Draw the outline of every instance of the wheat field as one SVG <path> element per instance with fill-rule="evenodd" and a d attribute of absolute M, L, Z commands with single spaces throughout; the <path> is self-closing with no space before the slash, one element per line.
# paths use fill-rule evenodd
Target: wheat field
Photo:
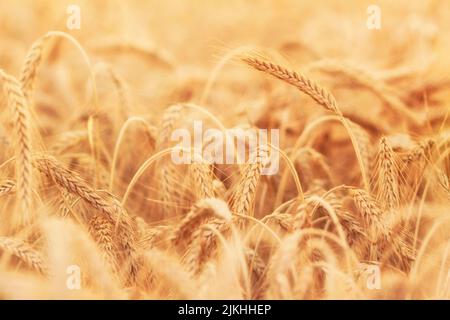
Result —
<path fill-rule="evenodd" d="M 377 1 L 382 16 L 380 29 L 367 28 L 369 1 L 246 1 L 240 0 L 190 1 L 0 1 L 0 299 L 450 299 L 450 57 L 450 4 L 446 1 Z M 178 129 L 193 130 L 193 122 L 212 129 L 277 129 L 280 143 L 263 152 L 280 155 L 276 174 L 263 175 L 268 158 L 260 155 L 233 164 L 202 160 L 180 165 L 170 160 L 176 146 L 171 134 Z M 79 9 L 79 29 L 67 26 L 73 4 Z"/>

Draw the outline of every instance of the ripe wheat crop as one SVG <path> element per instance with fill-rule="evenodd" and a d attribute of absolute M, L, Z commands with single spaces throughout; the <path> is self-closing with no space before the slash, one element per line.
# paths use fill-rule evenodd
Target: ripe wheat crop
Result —
<path fill-rule="evenodd" d="M 0 4 L 0 299 L 56 299 L 450 299 L 450 107 L 449 2 L 421 3 L 381 1 L 383 22 L 380 29 L 372 30 L 365 24 L 366 10 L 358 1 L 282 1 L 166 1 L 157 4 L 153 1 L 82 1 L 80 28 L 68 28 L 65 1 L 5 1 Z M 239 143 L 246 148 L 261 137 L 246 135 L 247 130 L 277 130 L 279 140 L 238 155 L 232 163 L 207 156 L 215 136 L 198 140 L 194 128 L 199 123 L 228 139 L 231 131 L 236 136 L 227 152 L 239 152 Z M 174 138 L 181 129 L 192 134 L 193 144 L 181 149 Z M 195 153 L 195 162 L 178 163 L 173 158 Z M 276 171 L 266 176 L 265 170 L 278 155 Z"/>

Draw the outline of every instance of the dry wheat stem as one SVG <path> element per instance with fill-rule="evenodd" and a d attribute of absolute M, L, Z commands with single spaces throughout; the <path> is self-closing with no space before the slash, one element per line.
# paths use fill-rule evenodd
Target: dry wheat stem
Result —
<path fill-rule="evenodd" d="M 163 115 L 158 137 L 157 144 L 157 149 L 168 147 L 170 141 L 170 137 L 175 126 L 179 120 L 181 115 L 182 105 L 177 104 L 171 106 L 166 109 Z M 165 163 L 161 163 L 160 176 L 161 190 L 160 195 L 163 205 L 163 209 L 165 214 L 169 214 L 174 209 L 169 205 L 174 202 L 173 200 L 170 179 L 171 172 L 170 168 L 170 164 Z"/>
<path fill-rule="evenodd" d="M 0 197 L 3 196 L 7 195 L 11 193 L 15 192 L 16 183 L 14 181 L 10 180 L 5 180 L 0 183 Z"/>
<path fill-rule="evenodd" d="M 197 52 L 195 46 L 186 45 L 188 37 L 168 42 L 175 55 L 187 57 L 182 61 L 174 61 L 156 44 L 113 37 L 109 42 L 99 34 L 89 47 L 98 63 L 92 69 L 84 48 L 69 34 L 58 31 L 49 32 L 32 44 L 17 78 L 0 70 L 0 104 L 14 115 L 11 119 L 4 111 L 0 134 L 0 298 L 191 299 L 339 299 L 344 298 L 383 299 L 450 298 L 450 282 L 444 278 L 449 265 L 450 143 L 446 89 L 445 63 L 430 63 L 443 55 L 429 55 L 447 49 L 426 27 L 429 13 L 400 27 L 400 32 L 379 34 L 371 45 L 400 42 L 384 49 L 395 56 L 378 57 L 358 55 L 366 49 L 362 40 L 352 61 L 342 63 L 351 50 L 335 48 L 331 37 L 322 39 L 316 21 L 306 21 L 301 36 L 312 41 L 307 46 L 289 36 L 291 16 L 267 34 L 268 44 L 282 49 L 282 55 L 267 49 L 239 47 L 220 57 L 211 73 L 208 69 L 212 57 L 207 51 Z M 171 136 L 177 128 L 189 129 L 195 119 L 204 120 L 204 129 L 220 130 L 227 141 L 245 141 L 245 153 L 238 152 L 235 142 L 235 163 L 214 163 L 199 155 L 217 141 L 202 134 L 203 146 L 188 148 L 176 146 Z M 283 18 L 290 8 L 265 6 L 261 15 L 234 17 L 225 5 L 214 18 L 214 31 L 238 19 L 250 34 L 226 33 L 226 40 L 250 39 L 260 26 L 255 17 Z M 6 37 L 1 58 L 4 70 L 15 70 L 25 31 L 6 23 L 0 33 Z M 279 130 L 280 137 L 253 152 L 254 139 L 230 133 L 234 130 Z M 81 266 L 81 290 L 67 290 L 67 265 Z M 365 278 L 369 267 L 380 266 L 382 289 L 369 291 Z M 54 40 L 68 41 L 82 59 L 73 62 L 63 46 L 56 46 L 44 54 Z M 168 158 L 172 154 L 194 155 L 189 164 L 177 165 Z M 288 85 L 264 82 L 255 87 L 257 76 L 267 75 Z M 180 22 L 188 33 L 200 25 L 190 17 Z M 260 73 L 253 75 L 238 66 L 227 65 L 235 59 Z M 83 31 L 76 33 L 82 43 L 89 34 L 89 21 L 83 21 Z M 263 176 L 275 163 L 282 159 L 279 173 Z M 291 60 L 304 66 L 302 73 L 281 62 Z M 296 108 L 298 91 L 306 96 L 304 108 Z M 39 92 L 34 93 L 45 56 L 46 61 Z M 96 81 L 101 79 L 101 95 L 108 99 L 98 102 Z M 416 30 L 422 40 L 420 48 L 410 39 Z M 172 26 L 160 31 L 170 36 L 176 33 Z M 70 106 L 69 118 L 59 109 L 64 105 Z M 243 5 L 241 14 L 260 7 Z M 370 71 L 374 66 L 388 66 L 390 70 Z M 41 20 L 51 17 L 55 10 L 48 10 Z M 321 79 L 329 81 L 330 87 L 320 85 Z M 201 6 L 207 17 L 210 6 Z M 257 52 L 267 51 L 273 60 Z M 324 48 L 323 55 L 310 54 Z M 412 64 L 423 64 L 420 69 L 411 68 Z M 328 60 L 332 56 L 342 60 Z"/>

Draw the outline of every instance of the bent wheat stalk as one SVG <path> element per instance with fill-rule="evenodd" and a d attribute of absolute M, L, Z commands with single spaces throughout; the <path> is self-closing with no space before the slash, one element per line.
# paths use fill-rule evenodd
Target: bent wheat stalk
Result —
<path fill-rule="evenodd" d="M 29 50 L 22 67 L 20 79 L 20 82 L 25 98 L 29 101 L 33 91 L 35 83 L 37 72 L 41 62 L 44 48 L 46 44 L 51 38 L 60 37 L 69 41 L 77 48 L 88 67 L 93 88 L 95 106 L 97 106 L 97 92 L 95 82 L 95 78 L 90 61 L 86 53 L 80 44 L 74 37 L 67 33 L 59 31 L 51 31 L 46 34 L 34 42 Z"/>
<path fill-rule="evenodd" d="M 3 196 L 7 195 L 13 192 L 15 192 L 16 184 L 14 181 L 10 180 L 5 180 L 0 183 L 0 197 Z"/>
<path fill-rule="evenodd" d="M 169 147 L 170 142 L 170 138 L 173 130 L 180 118 L 183 107 L 178 104 L 170 106 L 166 109 L 163 115 L 158 138 L 157 145 L 157 149 Z M 171 186 L 170 180 L 171 170 L 170 164 L 164 162 L 160 164 L 159 178 L 160 176 L 161 190 L 160 196 L 163 206 L 164 214 L 168 214 L 173 208 L 169 205 L 174 202 Z"/>
<path fill-rule="evenodd" d="M 258 149 L 251 155 L 249 160 L 247 166 L 246 170 L 244 170 L 244 174 L 233 196 L 233 200 L 232 211 L 239 215 L 249 215 L 253 216 L 253 212 L 252 207 L 254 200 L 257 185 L 262 171 L 264 167 L 268 160 L 269 155 L 267 150 Z"/>
<path fill-rule="evenodd" d="M 371 91 L 398 113 L 403 115 L 415 124 L 419 125 L 423 125 L 423 119 L 420 115 L 409 109 L 390 87 L 381 80 L 377 79 L 368 71 L 358 66 L 352 65 L 347 62 L 330 60 L 321 60 L 323 61 L 316 62 L 310 65 L 308 69 L 313 70 L 318 70 L 327 73 L 334 74 L 336 73 L 341 74 L 346 77 Z"/>
<path fill-rule="evenodd" d="M 103 255 L 103 259 L 112 267 L 112 270 L 116 270 L 118 261 L 117 254 L 118 251 L 115 244 L 114 235 L 114 226 L 109 220 L 104 217 L 100 215 L 96 215 L 90 219 L 89 223 L 90 231 L 93 237 L 96 241 L 101 250 Z"/>
<path fill-rule="evenodd" d="M 273 76 L 294 86 L 309 96 L 325 108 L 338 114 L 342 114 L 338 107 L 336 100 L 329 92 L 307 77 L 294 71 L 292 71 L 277 64 L 249 56 L 245 56 L 241 59 L 249 65 L 258 70 L 272 75 Z"/>

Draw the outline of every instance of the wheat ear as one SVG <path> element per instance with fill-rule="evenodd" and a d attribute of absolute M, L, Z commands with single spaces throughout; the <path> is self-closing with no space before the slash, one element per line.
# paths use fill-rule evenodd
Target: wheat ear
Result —
<path fill-rule="evenodd" d="M 70 193 L 77 195 L 96 209 L 103 213 L 106 219 L 111 223 L 119 227 L 118 244 L 122 258 L 129 263 L 131 278 L 135 277 L 137 273 L 137 260 L 135 240 L 135 231 L 134 224 L 125 209 L 121 207 L 119 202 L 114 199 L 111 200 L 103 197 L 86 183 L 82 178 L 75 173 L 68 170 L 54 158 L 49 156 L 41 156 L 36 159 L 37 168 L 44 174 L 52 179 L 52 180 Z"/>
<path fill-rule="evenodd" d="M 19 83 L 15 78 L 7 74 L 2 70 L 0 68 L 0 80 L 3 81 L 5 90 L 8 98 L 8 103 L 11 107 L 14 115 L 17 133 L 17 141 L 18 147 L 16 151 L 16 155 L 17 197 L 20 204 L 24 222 L 28 222 L 31 220 L 32 190 L 32 150 L 31 127 L 31 119 L 29 110 L 23 92 Z"/>
<path fill-rule="evenodd" d="M 7 252 L 16 257 L 25 263 L 26 265 L 44 275 L 48 274 L 47 268 L 45 265 L 44 260 L 41 254 L 37 251 L 32 248 L 26 243 L 20 240 L 12 238 L 0 236 L 0 249 Z"/>
<path fill-rule="evenodd" d="M 213 176 L 211 170 L 211 168 L 209 164 L 202 161 L 200 162 L 195 161 L 191 166 L 192 171 L 193 175 L 194 185 L 194 189 L 198 194 L 199 199 L 210 198 L 214 197 Z"/>
<path fill-rule="evenodd" d="M 212 198 L 207 198 L 199 201 L 194 205 L 186 216 L 173 231 L 172 242 L 177 246 L 183 245 L 188 246 L 191 242 L 191 236 L 202 223 L 204 221 L 211 217 L 215 217 L 220 219 L 229 220 L 231 219 L 231 213 L 228 208 L 228 206 L 223 200 Z"/>
<path fill-rule="evenodd" d="M 342 123 L 348 132 L 353 144 L 361 172 L 365 188 L 369 190 L 369 183 L 368 174 L 366 170 L 367 165 L 364 160 L 360 147 L 353 131 L 353 128 L 349 120 L 345 117 L 339 108 L 336 100 L 332 94 L 307 77 L 294 71 L 288 69 L 278 64 L 251 56 L 245 56 L 241 58 L 245 63 L 258 70 L 269 74 L 295 87 L 309 96 L 320 105 L 339 116 Z"/>
<path fill-rule="evenodd" d="M 233 199 L 232 212 L 241 215 L 253 215 L 252 208 L 255 196 L 257 184 L 259 180 L 262 171 L 265 165 L 268 160 L 269 155 L 267 150 L 259 149 L 252 153 L 244 171 L 243 177 L 241 179 L 233 195 Z"/>
<path fill-rule="evenodd" d="M 3 196 L 10 194 L 10 193 L 15 192 L 16 187 L 16 183 L 14 181 L 10 180 L 5 180 L 0 183 L 0 197 Z"/>
<path fill-rule="evenodd" d="M 48 36 L 44 36 L 35 41 L 30 48 L 23 65 L 20 80 L 25 97 L 29 102 L 30 95 L 34 88 L 34 80 L 36 77 L 38 67 L 42 58 L 42 53 L 44 45 L 48 38 Z"/>
<path fill-rule="evenodd" d="M 364 251 L 364 257 L 369 260 L 376 260 L 377 254 L 376 242 L 382 234 L 385 239 L 388 235 L 389 230 L 384 222 L 383 212 L 377 201 L 365 190 L 356 188 L 350 189 L 350 194 L 361 217 L 365 224 L 367 234 L 369 242 L 361 246 Z"/>
<path fill-rule="evenodd" d="M 116 270 L 118 261 L 117 253 L 118 251 L 115 244 L 116 242 L 114 239 L 114 226 L 111 221 L 107 219 L 103 216 L 98 214 L 89 219 L 89 226 L 90 232 L 101 250 L 103 256 L 103 260 L 111 266 L 113 270 Z"/>
<path fill-rule="evenodd" d="M 263 296 L 267 288 L 266 277 L 265 279 L 267 266 L 265 262 L 258 253 L 257 251 L 249 248 L 247 248 L 245 252 L 245 256 L 247 264 L 249 269 L 251 286 L 251 294 L 250 299 L 261 299 Z"/>
<path fill-rule="evenodd" d="M 398 181 L 399 174 L 397 169 L 394 152 L 384 137 L 380 141 L 378 159 L 378 197 L 386 207 L 387 209 L 391 210 L 397 207 L 400 199 Z"/>

